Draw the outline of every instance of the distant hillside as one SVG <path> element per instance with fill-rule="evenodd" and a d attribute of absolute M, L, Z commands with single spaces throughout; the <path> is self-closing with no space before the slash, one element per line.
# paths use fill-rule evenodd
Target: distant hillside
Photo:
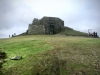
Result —
<path fill-rule="evenodd" d="M 68 36 L 88 36 L 88 34 L 83 32 L 77 31 L 73 29 L 68 27 L 64 27 L 64 30 L 59 34 L 64 34 Z"/>

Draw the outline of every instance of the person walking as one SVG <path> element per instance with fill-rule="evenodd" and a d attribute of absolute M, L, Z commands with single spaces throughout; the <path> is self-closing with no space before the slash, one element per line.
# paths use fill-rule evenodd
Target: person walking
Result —
<path fill-rule="evenodd" d="M 95 37 L 95 32 L 93 32 L 93 37 Z"/>
<path fill-rule="evenodd" d="M 97 32 L 95 33 L 95 37 L 98 37 Z"/>
<path fill-rule="evenodd" d="M 10 39 L 10 34 L 9 37 Z"/>

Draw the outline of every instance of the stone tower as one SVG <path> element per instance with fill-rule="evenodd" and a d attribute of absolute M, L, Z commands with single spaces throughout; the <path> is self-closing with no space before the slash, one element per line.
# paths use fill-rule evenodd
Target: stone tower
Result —
<path fill-rule="evenodd" d="M 63 21 L 60 19 L 56 17 L 44 17 L 41 19 L 34 18 L 34 19 L 31 25 L 30 23 L 28 29 L 28 34 L 55 34 L 61 32 L 61 31 L 64 27 L 64 21 Z"/>

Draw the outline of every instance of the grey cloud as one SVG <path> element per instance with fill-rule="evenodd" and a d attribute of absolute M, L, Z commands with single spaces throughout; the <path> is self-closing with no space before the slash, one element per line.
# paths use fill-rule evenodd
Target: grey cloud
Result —
<path fill-rule="evenodd" d="M 0 30 L 4 29 L 8 29 L 13 27 L 17 25 L 20 26 L 18 25 L 23 25 L 24 26 L 30 22 L 31 20 L 32 22 L 33 16 L 34 18 L 37 14 L 33 11 L 27 7 L 27 8 L 23 5 L 18 5 L 20 6 L 16 5 L 18 6 L 14 5 L 11 1 L 13 0 L 9 0 L 5 1 L 7 0 L 2 0 L 0 3 L 0 10 L 1 8 L 0 14 L 1 18 L 0 19 Z"/>
<path fill-rule="evenodd" d="M 1 0 L 0 3 L 0 18 L 1 16 L 0 21 L 0 38 L 3 37 L 8 37 L 9 34 L 13 34 L 14 33 L 19 34 L 26 31 L 28 28 L 28 24 L 32 22 L 33 18 L 37 16 L 38 17 L 36 13 L 32 10 L 30 9 L 26 6 L 22 4 L 20 5 L 21 4 L 14 5 L 15 3 L 11 1 L 13 0 Z"/>

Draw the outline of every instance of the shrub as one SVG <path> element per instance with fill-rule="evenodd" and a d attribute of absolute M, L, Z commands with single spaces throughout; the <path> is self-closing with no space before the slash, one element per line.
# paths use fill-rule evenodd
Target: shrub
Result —
<path fill-rule="evenodd" d="M 3 53 L 1 49 L 0 52 L 0 75 L 2 74 L 1 70 L 3 62 L 4 64 L 4 60 L 6 57 L 6 53 L 4 51 Z"/>

